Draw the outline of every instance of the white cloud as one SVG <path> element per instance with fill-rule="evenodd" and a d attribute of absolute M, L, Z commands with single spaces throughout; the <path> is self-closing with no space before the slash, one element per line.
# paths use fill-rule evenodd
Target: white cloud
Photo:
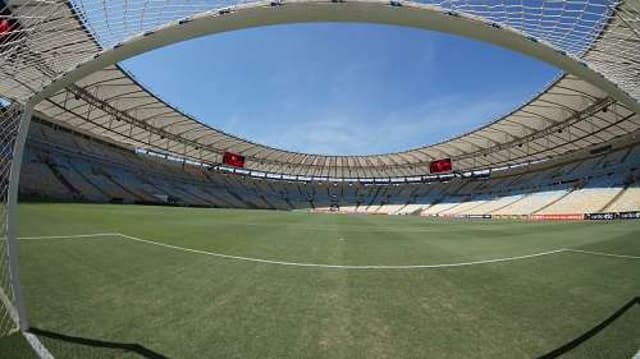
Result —
<path fill-rule="evenodd" d="M 514 103 L 510 96 L 505 94 L 470 99 L 460 96 L 445 96 L 428 100 L 417 108 L 401 108 L 388 113 L 378 120 L 369 121 L 361 116 L 350 114 L 350 110 L 329 109 L 321 113 L 315 114 L 301 122 L 290 121 L 287 127 L 273 129 L 259 134 L 256 139 L 259 143 L 263 143 L 278 147 L 302 152 L 328 154 L 370 154 L 404 150 L 444 140 L 467 132 L 493 120 L 510 109 L 508 104 Z"/>

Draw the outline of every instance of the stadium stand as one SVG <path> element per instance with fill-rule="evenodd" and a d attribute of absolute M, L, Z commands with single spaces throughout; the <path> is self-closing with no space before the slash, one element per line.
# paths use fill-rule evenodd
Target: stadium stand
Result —
<path fill-rule="evenodd" d="M 32 123 L 21 182 L 21 199 L 39 200 L 161 204 L 189 206 L 275 209 L 280 210 L 306 209 L 347 213 L 460 217 L 485 215 L 512 216 L 575 214 L 609 211 L 619 212 L 640 210 L 640 186 L 638 182 L 638 166 L 640 162 L 640 150 L 638 146 L 625 147 L 599 155 L 563 163 L 549 163 L 504 171 L 489 178 L 455 178 L 427 183 L 380 184 L 356 182 L 296 181 L 253 177 L 195 165 L 120 147 L 108 142 L 80 134 L 42 120 Z"/>
<path fill-rule="evenodd" d="M 637 210 L 640 205 L 640 185 L 636 183 L 632 186 L 622 190 L 619 195 L 605 210 L 609 212 L 619 212 L 632 211 Z"/>

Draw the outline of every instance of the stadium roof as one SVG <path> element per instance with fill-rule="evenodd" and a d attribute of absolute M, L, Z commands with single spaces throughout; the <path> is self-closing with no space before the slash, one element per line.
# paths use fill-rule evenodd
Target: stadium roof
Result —
<path fill-rule="evenodd" d="M 208 1 L 193 3 L 178 1 L 153 2 L 143 1 L 89 1 L 75 0 L 68 3 L 9 1 L 13 16 L 21 22 L 21 33 L 2 47 L 0 62 L 3 79 L 0 83 L 0 93 L 21 103 L 48 91 L 50 96 L 35 107 L 42 117 L 92 135 L 108 138 L 124 145 L 155 150 L 210 164 L 219 164 L 225 150 L 245 155 L 247 169 L 307 177 L 370 178 L 423 175 L 428 172 L 429 163 L 435 159 L 452 158 L 458 170 L 494 168 L 553 158 L 580 149 L 605 143 L 612 139 L 635 134 L 640 126 L 640 120 L 636 114 L 640 97 L 640 14 L 631 2 L 582 0 L 514 2 L 510 1 L 458 1 L 428 2 L 435 7 L 405 2 L 356 1 L 356 5 L 322 1 L 290 1 L 242 5 L 232 8 L 222 8 L 226 3 Z M 297 21 L 313 10 L 318 10 L 318 20 L 346 21 L 351 19 L 440 29 L 473 37 L 463 21 L 487 25 L 500 35 L 482 39 L 527 53 L 528 45 L 519 43 L 521 38 L 541 48 L 529 53 L 542 58 L 557 58 L 555 64 L 584 67 L 587 72 L 600 76 L 602 80 L 569 74 L 561 76 L 535 97 L 511 113 L 479 129 L 443 142 L 397 153 L 363 156 L 329 156 L 290 152 L 251 142 L 210 127 L 164 102 L 115 64 L 100 69 L 64 88 L 51 90 L 51 86 L 83 66 L 128 47 L 131 54 L 143 52 L 155 46 L 152 35 L 163 33 L 160 43 L 171 43 L 191 36 L 265 24 Z M 448 16 L 447 22 L 423 24 L 413 8 L 437 13 L 431 21 L 440 21 L 438 16 Z M 220 28 L 198 30 L 198 19 L 207 16 L 218 19 Z M 193 35 L 174 29 L 191 22 L 194 28 Z M 346 15 L 324 12 L 342 5 Z M 545 49 L 552 49 L 556 55 L 545 54 Z M 225 23 L 225 15 L 237 15 Z M 301 10 L 282 11 L 290 6 Z M 144 46 L 145 36 L 152 45 Z"/>

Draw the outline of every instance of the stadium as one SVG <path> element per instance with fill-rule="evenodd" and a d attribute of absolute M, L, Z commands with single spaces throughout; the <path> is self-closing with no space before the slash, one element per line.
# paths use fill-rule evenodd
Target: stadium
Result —
<path fill-rule="evenodd" d="M 640 358 L 640 3 L 633 0 L 419 0 L 275 0 L 271 1 L 1 0 L 0 5 L 0 158 L 2 239 L 0 243 L 0 358 Z M 507 113 L 440 141 L 377 154 L 317 153 L 298 151 L 240 135 L 179 109 L 136 78 L 124 61 L 191 40 L 254 29 L 309 23 L 384 25 L 445 34 L 499 47 L 553 67 L 559 75 Z"/>

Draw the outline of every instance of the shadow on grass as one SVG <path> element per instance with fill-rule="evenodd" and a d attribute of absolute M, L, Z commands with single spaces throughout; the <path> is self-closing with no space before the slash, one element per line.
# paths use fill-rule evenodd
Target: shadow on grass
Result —
<path fill-rule="evenodd" d="M 29 331 L 36 335 L 71 343 L 97 348 L 118 349 L 137 354 L 145 358 L 152 359 L 168 359 L 168 357 L 153 351 L 137 343 L 127 343 L 111 342 L 100 340 L 80 337 L 76 337 L 32 327 Z M 574 339 L 547 353 L 538 357 L 538 359 L 550 359 L 557 358 L 567 353 L 593 337 L 612 324 L 621 317 L 635 305 L 640 305 L 640 295 L 631 299 L 610 316 Z"/>
<path fill-rule="evenodd" d="M 581 335 L 565 344 L 537 358 L 540 359 L 550 359 L 558 357 L 569 352 L 594 336 L 613 323 L 629 310 L 635 305 L 640 305 L 640 297 L 638 296 L 631 299 L 610 316 L 587 331 Z"/>
<path fill-rule="evenodd" d="M 135 353 L 145 358 L 152 359 L 168 359 L 168 357 L 153 351 L 137 343 L 126 343 L 112 342 L 88 338 L 71 336 L 41 329 L 35 327 L 31 327 L 29 332 L 35 335 L 44 337 L 69 343 L 77 344 L 96 348 L 117 349 L 123 350 L 131 353 Z"/>

